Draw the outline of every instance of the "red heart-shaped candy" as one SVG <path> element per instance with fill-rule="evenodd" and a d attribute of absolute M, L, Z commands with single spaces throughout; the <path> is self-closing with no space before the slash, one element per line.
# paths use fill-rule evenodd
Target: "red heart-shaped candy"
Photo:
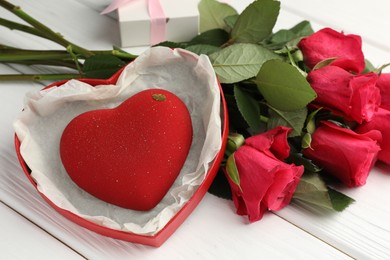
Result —
<path fill-rule="evenodd" d="M 180 172 L 188 155 L 192 141 L 192 128 L 191 117 L 185 104 L 175 95 L 168 91 L 160 89 L 149 89 L 140 92 L 131 97 L 115 108 L 95 110 L 84 113 L 76 117 L 68 124 L 63 133 L 60 142 L 60 153 L 62 162 L 71 179 L 81 188 L 96 197 L 109 203 L 126 208 L 137 210 L 150 210 L 158 204 L 170 188 Z"/>

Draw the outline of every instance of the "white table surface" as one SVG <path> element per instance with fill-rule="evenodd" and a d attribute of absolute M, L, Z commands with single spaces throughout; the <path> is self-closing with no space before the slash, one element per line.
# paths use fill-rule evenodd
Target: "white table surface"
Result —
<path fill-rule="evenodd" d="M 360 188 L 340 190 L 358 201 L 341 213 L 328 212 L 293 204 L 276 213 L 269 213 L 259 222 L 248 224 L 244 218 L 235 214 L 233 203 L 207 194 L 196 209 L 174 234 L 159 249 L 108 238 L 85 229 L 67 220 L 46 204 L 26 178 L 17 160 L 14 149 L 12 123 L 23 106 L 23 98 L 27 91 L 41 89 L 45 84 L 26 82 L 0 82 L 0 259 L 209 259 L 390 259 L 390 166 L 379 165 L 371 173 L 365 186 Z M 359 34 L 363 37 L 365 56 L 376 66 L 390 62 L 390 34 L 388 30 L 390 23 L 390 2 L 385 0 L 358 1 L 282 0 L 282 9 L 276 28 L 289 28 L 304 19 L 310 20 L 315 30 L 328 26 L 350 33 Z M 108 49 L 119 42 L 118 26 L 113 18 L 99 15 L 100 11 L 108 4 L 109 0 L 33 0 L 11 0 L 15 4 L 20 5 L 24 10 L 70 40 L 89 49 Z M 0 43 L 23 48 L 54 49 L 59 47 L 38 38 L 0 27 Z M 15 73 L 37 71 L 16 66 L 0 65 L 0 73 Z M 228 2 L 240 12 L 252 1 L 244 0 L 229 0 Z M 16 19 L 10 13 L 0 8 L 0 18 Z M 140 53 L 144 48 L 126 49 L 134 53 Z"/>

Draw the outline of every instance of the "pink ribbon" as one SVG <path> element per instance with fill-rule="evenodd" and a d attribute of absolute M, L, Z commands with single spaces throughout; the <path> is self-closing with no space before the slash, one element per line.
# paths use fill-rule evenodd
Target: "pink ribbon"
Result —
<path fill-rule="evenodd" d="M 166 35 L 166 17 L 163 9 L 159 0 L 147 0 L 148 8 L 149 15 L 151 20 L 151 26 L 150 41 L 151 45 L 153 45 L 165 41 Z M 113 0 L 113 2 L 105 9 L 100 14 L 106 14 L 135 1 L 136 0 Z"/>

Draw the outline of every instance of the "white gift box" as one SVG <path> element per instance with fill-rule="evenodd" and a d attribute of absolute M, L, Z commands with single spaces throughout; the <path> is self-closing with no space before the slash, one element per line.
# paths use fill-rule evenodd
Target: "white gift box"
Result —
<path fill-rule="evenodd" d="M 163 9 L 166 17 L 166 27 L 165 40 L 177 42 L 181 42 L 190 40 L 198 34 L 199 30 L 199 17 L 198 6 L 199 0 L 160 0 Z M 149 45 L 151 44 L 151 23 L 146 0 L 138 0 L 118 9 L 118 17 L 122 47 L 127 47 Z"/>

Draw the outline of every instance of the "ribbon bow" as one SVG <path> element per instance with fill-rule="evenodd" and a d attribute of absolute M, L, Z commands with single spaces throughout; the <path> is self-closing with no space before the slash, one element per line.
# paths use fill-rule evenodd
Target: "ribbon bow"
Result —
<path fill-rule="evenodd" d="M 166 17 L 163 9 L 159 0 L 147 0 L 149 14 L 151 22 L 151 34 L 150 41 L 152 45 L 165 41 L 166 29 Z M 113 2 L 105 9 L 100 14 L 106 14 L 111 12 L 117 9 L 133 2 L 135 0 L 113 0 Z"/>

